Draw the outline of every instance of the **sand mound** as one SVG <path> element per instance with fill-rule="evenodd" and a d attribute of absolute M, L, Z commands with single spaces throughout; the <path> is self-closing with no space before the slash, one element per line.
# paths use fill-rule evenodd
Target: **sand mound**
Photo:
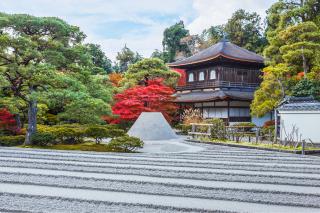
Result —
<path fill-rule="evenodd" d="M 162 114 L 163 113 L 157 112 L 143 112 L 139 117 L 134 124 L 130 129 L 127 134 L 131 136 L 137 137 L 144 141 L 147 140 L 166 140 L 175 139 L 179 138 L 177 136 Z"/>

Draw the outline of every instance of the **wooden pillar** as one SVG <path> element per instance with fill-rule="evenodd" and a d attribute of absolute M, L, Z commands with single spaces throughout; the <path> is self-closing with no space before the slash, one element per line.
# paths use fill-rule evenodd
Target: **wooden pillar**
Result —
<path fill-rule="evenodd" d="M 227 103 L 229 104 L 227 104 L 228 110 L 227 114 L 228 118 L 227 117 L 228 124 L 229 126 L 229 123 L 230 119 L 229 121 L 230 115 L 230 101 L 229 99 Z"/>
<path fill-rule="evenodd" d="M 278 123 L 277 113 L 277 109 L 274 109 L 274 113 L 275 123 L 275 132 L 274 136 L 273 143 L 277 143 L 277 137 Z"/>
<path fill-rule="evenodd" d="M 204 113 L 203 106 L 203 101 L 201 104 L 201 110 L 202 116 L 204 119 L 204 114 L 203 111 Z"/>

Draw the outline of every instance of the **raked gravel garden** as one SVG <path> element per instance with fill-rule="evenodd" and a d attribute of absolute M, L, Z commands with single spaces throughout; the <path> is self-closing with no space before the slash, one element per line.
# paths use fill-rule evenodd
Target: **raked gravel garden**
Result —
<path fill-rule="evenodd" d="M 145 153 L 105 153 L 35 149 L 10 148 L 0 147 L 0 212 L 170 212 L 306 212 L 320 212 L 320 158 L 317 157 L 250 149 L 204 144 L 184 143 L 185 145 L 197 147 L 179 152 Z"/>

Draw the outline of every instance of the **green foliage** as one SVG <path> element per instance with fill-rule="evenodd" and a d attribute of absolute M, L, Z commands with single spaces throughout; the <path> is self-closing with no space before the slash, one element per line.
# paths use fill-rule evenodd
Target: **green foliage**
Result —
<path fill-rule="evenodd" d="M 124 130 L 120 129 L 116 126 L 110 125 L 91 125 L 69 124 L 65 124 L 63 125 L 48 126 L 42 125 L 38 125 L 38 134 L 50 134 L 55 137 L 55 141 L 59 144 L 78 144 L 83 142 L 85 137 L 94 138 L 96 143 L 100 143 L 103 138 L 112 138 L 119 137 L 125 135 Z M 36 145 L 41 145 L 40 143 Z"/>
<path fill-rule="evenodd" d="M 257 53 L 262 53 L 263 49 L 266 45 L 267 41 L 263 33 L 263 24 L 259 15 L 256 12 L 250 13 L 242 9 L 239 9 L 233 13 L 231 17 L 226 24 L 222 25 L 213 26 L 203 31 L 200 37 L 200 43 L 199 48 L 202 49 L 206 48 L 218 42 L 225 37 L 229 39 L 233 43 L 239 46 Z"/>
<path fill-rule="evenodd" d="M 157 49 L 151 54 L 150 58 L 157 58 L 162 60 L 166 63 L 169 63 L 169 56 L 168 52 L 163 51 L 165 52 L 163 52 Z"/>
<path fill-rule="evenodd" d="M 26 136 L 21 135 L 17 135 L 15 136 L 0 136 L 0 146 L 15 146 L 22 145 L 24 143 L 25 137 Z"/>
<path fill-rule="evenodd" d="M 189 133 L 187 132 L 191 132 L 192 126 L 189 124 L 179 124 L 174 127 L 182 132 L 181 133 L 181 134 L 186 135 Z"/>
<path fill-rule="evenodd" d="M 284 45 L 289 45 L 294 43 L 292 39 L 298 39 L 308 41 L 307 37 L 293 36 L 293 34 L 305 34 L 304 30 L 299 30 L 305 27 L 305 29 L 309 28 L 308 32 L 311 28 L 310 22 L 313 22 L 316 26 L 320 27 L 320 11 L 319 2 L 315 0 L 308 0 L 304 1 L 296 0 L 291 1 L 279 1 L 273 4 L 267 11 L 267 29 L 266 31 L 267 39 L 269 43 L 268 47 L 264 51 L 264 56 L 268 59 L 267 64 L 274 65 L 278 63 L 284 63 L 282 55 L 280 52 L 280 48 Z M 288 40 L 281 38 L 282 34 L 287 34 L 291 39 Z M 292 49 L 298 47 L 298 45 L 294 45 L 289 48 Z M 302 62 L 300 58 L 296 63 Z"/>
<path fill-rule="evenodd" d="M 111 73 L 112 70 L 112 66 L 111 61 L 105 54 L 101 49 L 101 46 L 96 44 L 87 44 L 88 51 L 92 58 L 92 61 L 95 66 L 101 69 L 96 69 L 95 72 L 96 73 Z M 101 71 L 102 69 L 102 72 Z"/>
<path fill-rule="evenodd" d="M 140 139 L 135 137 L 131 137 L 127 135 L 126 135 L 124 136 L 123 136 L 112 139 L 108 145 L 112 150 L 122 152 L 134 152 L 136 149 L 141 148 L 143 147 L 144 143 Z"/>
<path fill-rule="evenodd" d="M 55 142 L 56 138 L 54 134 L 47 132 L 43 132 L 45 133 L 35 133 L 31 138 L 32 144 L 42 146 L 47 146 L 49 144 L 55 144 Z"/>
<path fill-rule="evenodd" d="M 251 105 L 252 115 L 261 116 L 277 107 L 278 103 L 287 95 L 294 95 L 299 96 L 310 95 L 319 96 L 318 87 L 316 82 L 319 80 L 319 74 L 320 62 L 319 58 L 320 52 L 320 28 L 320 11 L 319 2 L 314 0 L 308 0 L 304 1 L 296 0 L 292 1 L 279 1 L 272 5 L 267 12 L 267 37 L 269 44 L 264 51 L 266 62 L 269 66 L 264 69 L 263 81 L 259 89 L 255 92 L 254 99 Z M 299 80 L 302 70 L 304 73 L 304 77 L 312 81 L 304 80 Z"/>
<path fill-rule="evenodd" d="M 118 52 L 116 58 L 118 62 L 118 71 L 123 72 L 127 71 L 129 65 L 132 64 L 133 64 L 143 59 L 141 55 L 140 56 L 138 52 L 135 53 L 131 50 L 125 45 L 125 47 L 120 51 L 122 52 Z"/>
<path fill-rule="evenodd" d="M 1 81 L 5 81 L 0 86 L 1 94 L 18 99 L 23 102 L 24 107 L 28 109 L 29 116 L 28 123 L 28 131 L 26 143 L 30 143 L 30 136 L 36 132 L 37 128 L 37 121 L 38 103 L 42 103 L 47 105 L 51 113 L 58 114 L 62 112 L 61 119 L 69 122 L 74 121 L 83 123 L 88 122 L 89 115 L 94 120 L 89 123 L 98 123 L 98 116 L 110 113 L 110 107 L 108 103 L 111 98 L 111 90 L 106 83 L 107 79 L 100 76 L 95 75 L 98 68 L 93 63 L 92 56 L 89 52 L 87 47 L 81 44 L 85 37 L 78 27 L 70 25 L 58 18 L 48 17 L 37 17 L 21 14 L 14 14 L 12 15 L 0 13 L 0 71 Z M 24 113 L 23 109 L 17 108 L 22 115 Z M 80 107 L 82 109 L 74 112 L 75 109 Z M 94 103 L 93 106 L 85 103 Z M 67 115 L 71 115 L 68 121 Z"/>
<path fill-rule="evenodd" d="M 232 126 L 245 127 L 249 127 L 249 128 L 257 126 L 253 123 L 251 122 L 240 122 L 235 124 Z"/>
<path fill-rule="evenodd" d="M 164 36 L 163 39 L 162 43 L 164 52 L 168 53 L 167 54 L 166 57 L 164 61 L 172 62 L 175 58 L 177 52 L 182 52 L 187 56 L 189 56 L 190 52 L 189 47 L 185 44 L 181 43 L 181 39 L 189 35 L 189 31 L 185 28 L 183 21 L 181 21 L 165 29 L 163 36 Z"/>
<path fill-rule="evenodd" d="M 209 46 L 213 45 L 218 42 L 225 37 L 225 25 L 219 25 L 215 26 L 211 26 L 210 28 L 204 30 L 202 33 L 200 37 L 200 49 L 204 49 L 209 47 Z"/>
<path fill-rule="evenodd" d="M 286 78 L 289 73 L 288 67 L 284 64 L 277 64 L 279 65 L 266 67 L 263 71 L 264 72 L 263 76 L 263 80 L 259 88 L 255 91 L 253 103 L 252 101 L 251 106 L 251 115 L 260 117 L 263 116 L 268 112 L 272 111 L 280 102 L 285 96 L 288 86 L 288 82 L 286 82 Z"/>
<path fill-rule="evenodd" d="M 231 42 L 246 49 L 259 53 L 261 53 L 266 44 L 266 40 L 262 33 L 263 31 L 261 18 L 256 12 L 250 13 L 242 9 L 240 9 L 233 13 L 232 17 L 230 18 L 225 26 L 225 31 L 227 35 Z"/>
<path fill-rule="evenodd" d="M 217 118 L 214 118 L 206 120 L 206 123 L 214 125 L 211 128 L 211 136 L 209 136 L 213 139 L 222 139 L 222 140 L 226 139 L 226 131 L 225 124 L 222 119 Z"/>
<path fill-rule="evenodd" d="M 161 59 L 153 58 L 147 58 L 149 59 L 144 59 L 136 63 L 129 66 L 128 70 L 125 74 L 122 84 L 126 85 L 135 85 L 138 83 L 147 79 L 150 80 L 157 78 L 163 78 L 164 80 L 165 85 L 173 87 L 174 86 L 175 86 L 180 76 L 179 73 L 171 71 L 164 63 Z"/>
<path fill-rule="evenodd" d="M 280 53 L 284 62 L 288 64 L 288 66 L 295 66 L 297 71 L 303 70 L 307 74 L 313 67 L 317 61 L 315 57 L 317 51 L 320 51 L 320 32 L 319 27 L 317 27 L 315 23 L 311 22 L 303 22 L 296 25 L 287 28 L 279 33 L 279 36 L 283 44 L 280 48 Z"/>
<path fill-rule="evenodd" d="M 108 133 L 107 129 L 106 129 L 102 127 L 93 126 L 88 128 L 87 128 L 85 133 L 87 137 L 90 137 L 95 139 L 96 144 L 102 143 L 101 142 L 103 138 L 107 138 L 109 137 L 109 133 Z"/>
<path fill-rule="evenodd" d="M 112 127 L 98 126 L 90 126 L 86 129 L 85 133 L 87 137 L 89 137 L 94 138 L 96 143 L 98 144 L 101 143 L 102 139 L 105 138 L 113 138 L 122 136 L 125 134 L 123 130 Z"/>
<path fill-rule="evenodd" d="M 301 80 L 293 87 L 292 94 L 294 96 L 301 97 L 308 96 L 312 96 L 317 99 L 320 99 L 320 82 L 316 80 L 310 80 L 306 78 L 305 78 Z"/>
<path fill-rule="evenodd" d="M 75 144 L 83 142 L 83 140 L 86 134 L 85 133 L 86 127 L 84 126 L 79 125 L 75 124 L 69 125 L 71 124 L 67 124 L 63 125 L 49 126 L 39 125 L 38 130 L 39 133 L 49 133 L 55 136 L 56 138 L 57 143 L 64 144 Z"/>

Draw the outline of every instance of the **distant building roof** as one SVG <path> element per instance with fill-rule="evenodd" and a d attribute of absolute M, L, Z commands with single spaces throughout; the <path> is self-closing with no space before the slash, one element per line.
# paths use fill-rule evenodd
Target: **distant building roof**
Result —
<path fill-rule="evenodd" d="M 168 64 L 169 67 L 179 67 L 187 65 L 196 64 L 213 60 L 216 58 L 221 57 L 227 58 L 240 61 L 250 62 L 262 64 L 264 63 L 264 58 L 261 56 L 255 53 L 240 47 L 224 39 L 219 42 L 206 49 L 203 50 L 190 57 L 171 63 Z"/>
<path fill-rule="evenodd" d="M 216 91 L 201 91 L 185 93 L 177 93 L 175 102 L 180 103 L 191 103 L 204 102 L 218 100 L 234 99 L 235 100 L 246 100 L 251 101 L 253 98 L 253 92 L 241 91 L 230 91 L 218 90 Z"/>
<path fill-rule="evenodd" d="M 312 97 L 286 97 L 284 101 L 282 102 L 278 108 L 279 111 L 320 111 L 320 102 L 316 100 Z"/>

